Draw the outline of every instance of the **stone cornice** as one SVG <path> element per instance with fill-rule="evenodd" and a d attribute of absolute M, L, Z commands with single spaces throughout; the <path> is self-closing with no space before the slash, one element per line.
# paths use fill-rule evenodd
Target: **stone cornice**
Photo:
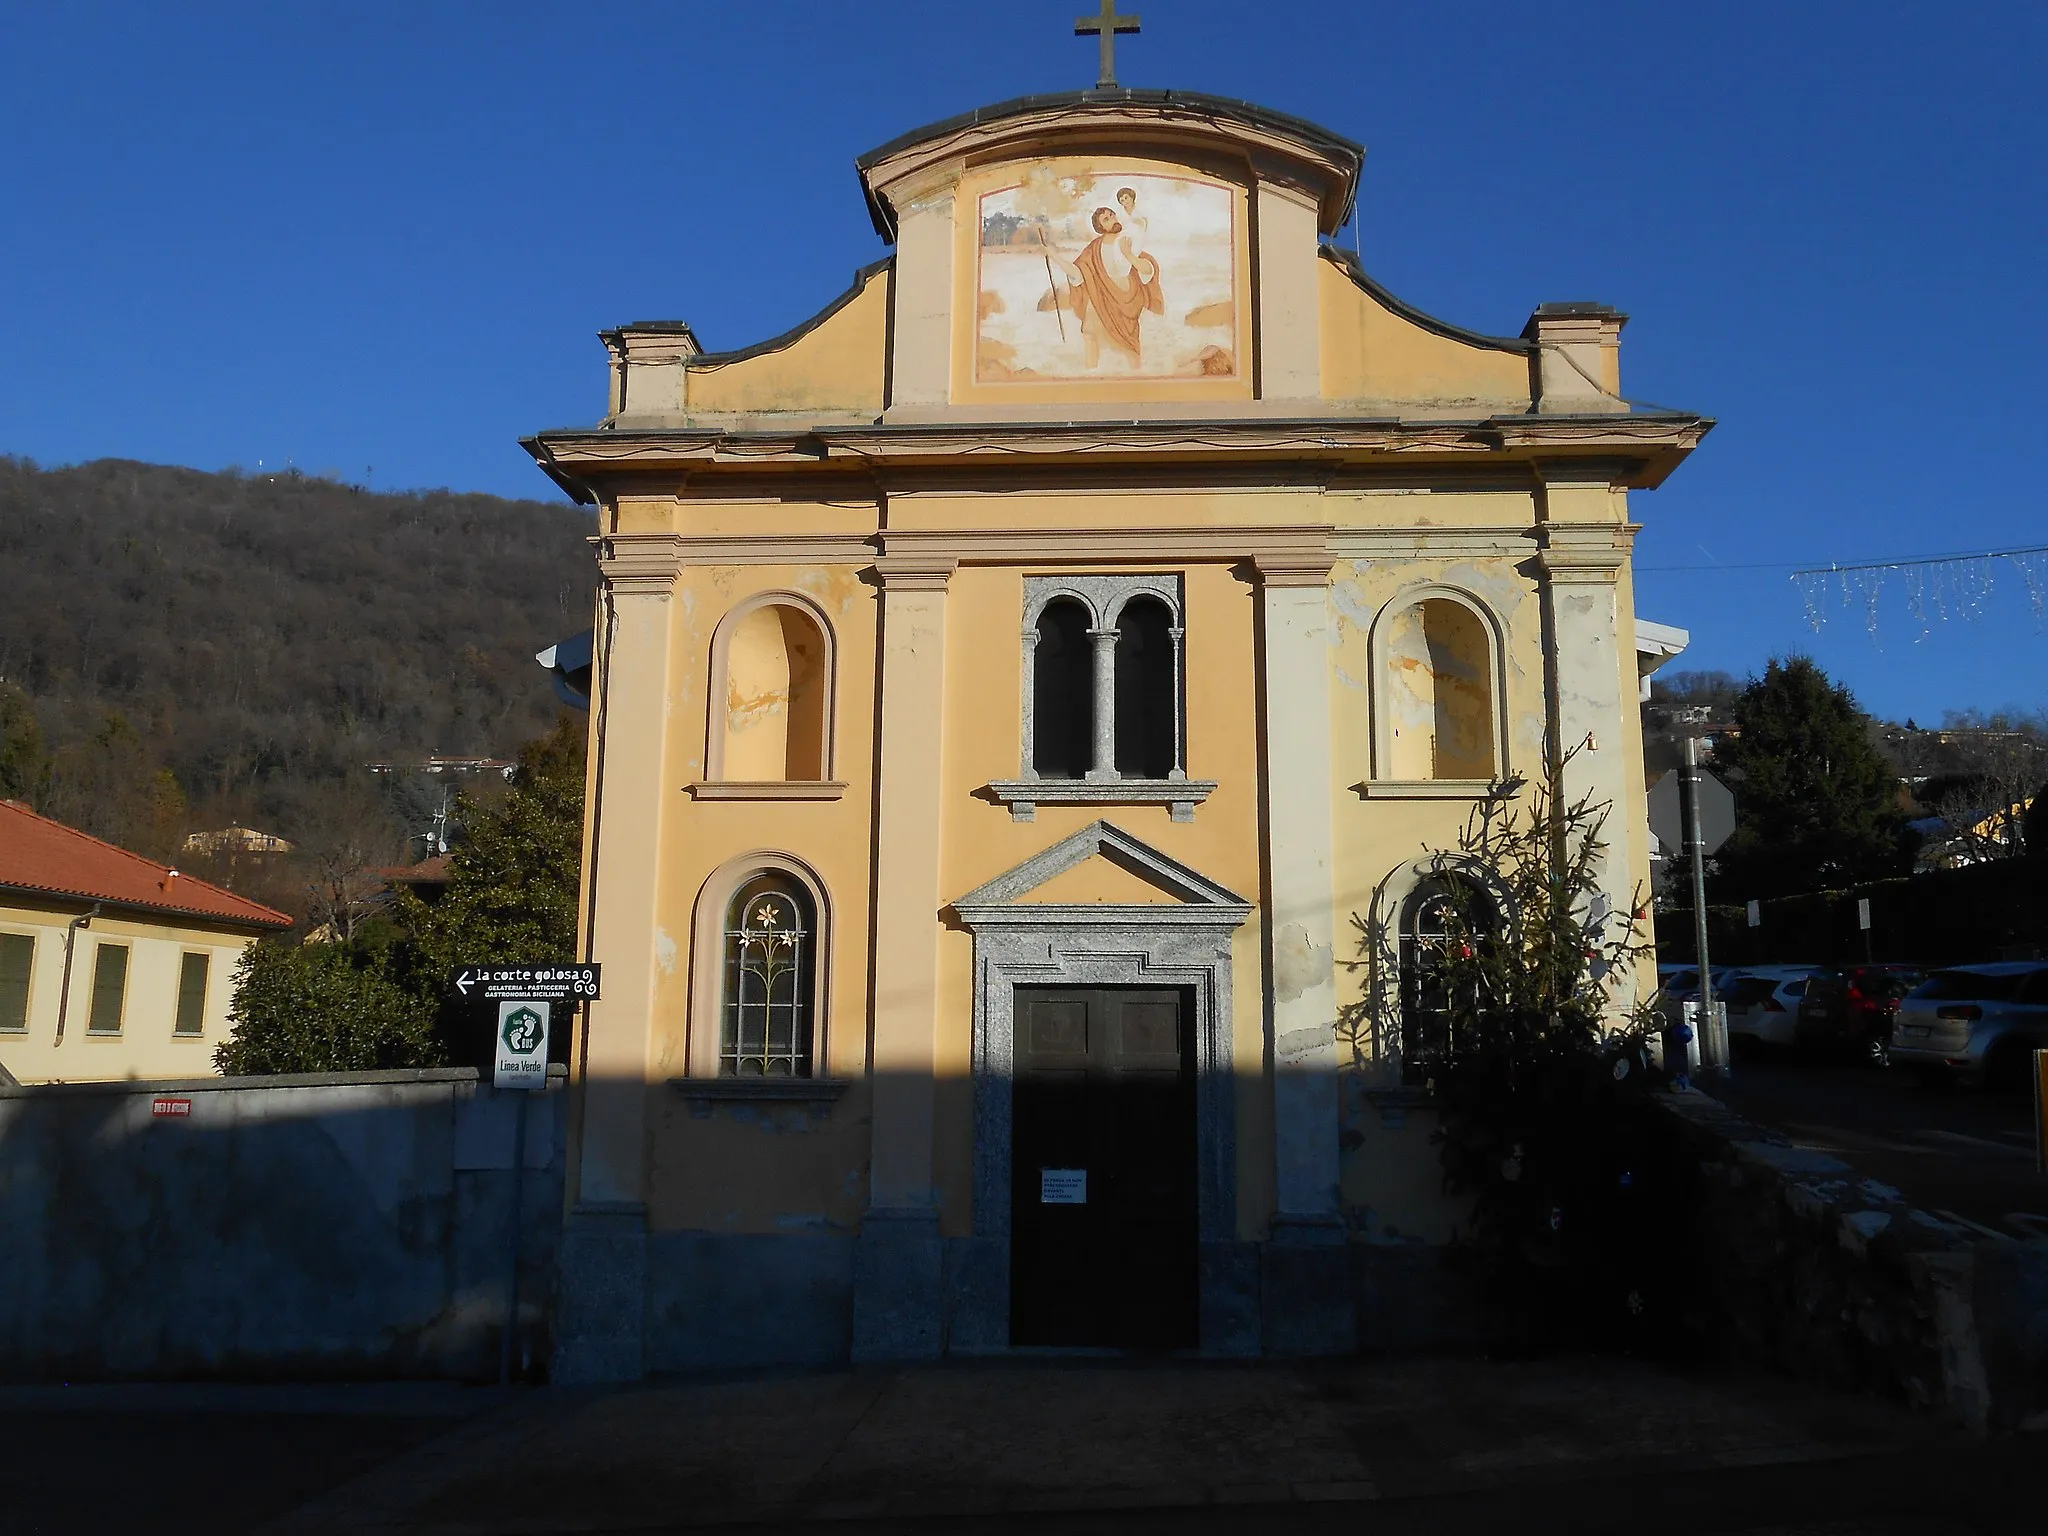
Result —
<path fill-rule="evenodd" d="M 1598 525 L 1596 544 L 1539 549 L 1540 525 L 1363 527 L 1314 524 L 1231 524 L 1158 527 L 886 529 L 871 535 L 844 533 L 692 536 L 668 533 L 622 534 L 591 542 L 613 544 L 616 552 L 600 568 L 623 590 L 665 590 L 681 568 L 729 565 L 870 565 L 898 587 L 927 578 L 940 587 L 958 565 L 1081 565 L 1251 561 L 1267 586 L 1321 585 L 1335 561 L 1398 558 L 1521 558 L 1540 553 L 1559 571 L 1578 565 L 1610 570 L 1622 557 L 1633 529 L 1626 525 Z"/>
<path fill-rule="evenodd" d="M 1323 525 L 1221 526 L 1087 529 L 1064 528 L 887 530 L 879 536 L 888 555 L 931 559 L 941 555 L 969 564 L 1149 562 L 1258 559 L 1282 564 L 1321 561 L 1326 574 L 1331 562 L 1327 552 L 1329 529 Z"/>
<path fill-rule="evenodd" d="M 1322 478 L 1401 460 L 1531 464 L 1530 475 L 1561 483 L 1585 474 L 1644 489 L 1660 483 L 1713 425 L 1694 415 L 1500 416 L 1468 420 L 1273 418 L 1100 421 L 901 422 L 858 426 L 814 425 L 765 432 L 708 427 L 553 432 L 527 441 L 528 450 L 555 476 L 588 500 L 593 482 L 631 475 L 690 475 L 701 482 L 718 474 L 768 470 L 809 475 L 862 469 L 879 478 L 894 466 L 1018 466 L 1029 463 L 1170 464 L 1181 470 L 1200 463 L 1288 462 Z"/>

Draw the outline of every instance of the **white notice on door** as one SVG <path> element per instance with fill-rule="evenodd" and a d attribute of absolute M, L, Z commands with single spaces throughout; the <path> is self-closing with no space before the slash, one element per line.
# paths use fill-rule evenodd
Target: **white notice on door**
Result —
<path fill-rule="evenodd" d="M 1057 1169 L 1041 1168 L 1041 1203 L 1083 1205 L 1087 1203 L 1087 1173 L 1085 1169 Z"/>

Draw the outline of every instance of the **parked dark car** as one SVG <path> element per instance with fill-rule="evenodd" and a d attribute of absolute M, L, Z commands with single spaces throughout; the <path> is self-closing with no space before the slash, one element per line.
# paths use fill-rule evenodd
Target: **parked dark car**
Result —
<path fill-rule="evenodd" d="M 2027 1082 L 2032 1051 L 2048 1047 L 2048 962 L 2004 962 L 1936 970 L 1901 1002 L 1893 1028 L 1891 1054 L 1894 1062 L 1930 1077 L 1944 1077 L 1965 1084 L 2017 1091 Z"/>
<path fill-rule="evenodd" d="M 1901 999 L 1927 979 L 1923 968 L 1899 964 L 1865 964 L 1825 970 L 1810 978 L 1798 1010 L 1795 1037 L 1800 1047 L 1830 1054 L 1847 1054 L 1874 1067 L 1888 1065 L 1891 1030 Z"/>

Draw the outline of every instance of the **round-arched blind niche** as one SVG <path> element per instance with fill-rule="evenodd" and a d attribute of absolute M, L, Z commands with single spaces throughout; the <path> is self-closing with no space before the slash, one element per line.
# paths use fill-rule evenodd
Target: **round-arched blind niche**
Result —
<path fill-rule="evenodd" d="M 767 603 L 746 614 L 733 629 L 726 652 L 722 778 L 737 781 L 817 781 L 826 777 L 827 645 L 815 619 L 795 605 Z"/>
<path fill-rule="evenodd" d="M 1388 631 L 1386 659 L 1389 741 L 1385 776 L 1399 781 L 1491 779 L 1497 773 L 1495 746 L 1497 705 L 1494 695 L 1492 648 L 1484 621 L 1461 601 L 1435 597 L 1416 602 L 1394 615 Z"/>

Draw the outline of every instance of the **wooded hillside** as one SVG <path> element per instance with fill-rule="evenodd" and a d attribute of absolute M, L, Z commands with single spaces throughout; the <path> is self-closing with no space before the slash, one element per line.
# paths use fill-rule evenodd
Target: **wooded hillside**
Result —
<path fill-rule="evenodd" d="M 240 821 L 296 839 L 372 761 L 441 754 L 507 757 L 548 728 L 559 707 L 533 653 L 590 624 L 594 580 L 589 515 L 570 506 L 446 492 L 386 494 L 303 475 L 216 474 L 113 460 L 54 470 L 0 457 L 0 680 L 30 697 L 47 764 L 33 797 L 46 812 L 160 857 L 182 833 Z"/>

